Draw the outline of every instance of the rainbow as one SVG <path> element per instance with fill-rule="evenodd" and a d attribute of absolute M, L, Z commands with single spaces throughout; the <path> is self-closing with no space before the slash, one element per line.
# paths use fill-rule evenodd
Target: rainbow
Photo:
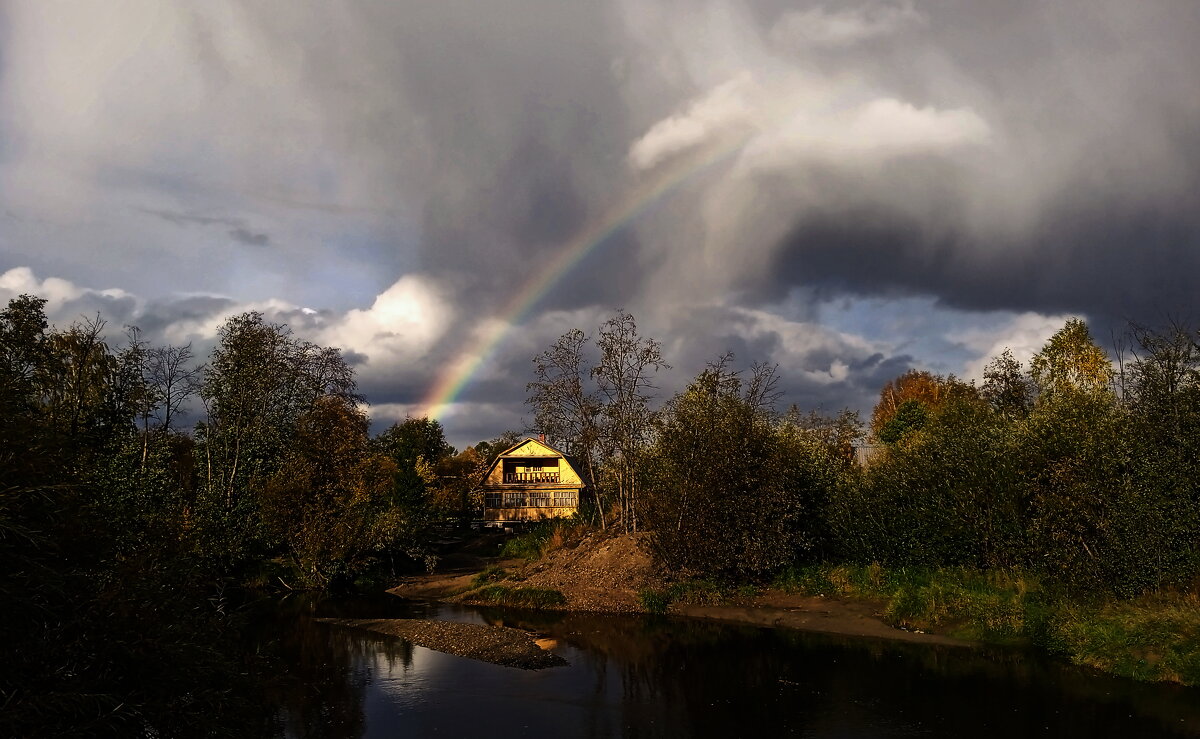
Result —
<path fill-rule="evenodd" d="M 438 420 L 513 330 L 554 286 L 586 257 L 608 241 L 611 236 L 628 225 L 690 178 L 724 161 L 740 151 L 748 136 L 737 136 L 731 141 L 671 166 L 664 166 L 650 178 L 629 191 L 626 196 L 577 234 L 524 283 L 492 321 L 469 341 L 457 356 L 435 380 L 422 403 L 425 416 Z"/>

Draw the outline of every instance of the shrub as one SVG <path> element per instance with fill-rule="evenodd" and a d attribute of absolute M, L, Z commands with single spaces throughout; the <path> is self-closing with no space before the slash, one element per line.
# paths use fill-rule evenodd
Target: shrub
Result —
<path fill-rule="evenodd" d="M 530 530 L 514 537 L 505 542 L 501 550 L 502 556 L 532 560 L 538 559 L 548 552 L 563 545 L 566 541 L 579 536 L 592 528 L 575 517 L 551 519 L 535 524 Z"/>
<path fill-rule="evenodd" d="M 793 423 L 777 424 L 769 408 L 770 371 L 759 367 L 747 383 L 725 366 L 726 357 L 700 374 L 684 392 L 671 399 L 661 418 L 655 445 L 644 457 L 643 519 L 654 532 L 652 542 L 658 556 L 673 570 L 687 575 L 736 579 L 753 578 L 776 570 L 800 555 L 804 557 L 818 551 L 825 541 L 824 512 L 829 492 L 845 465 L 821 434 Z"/>
<path fill-rule="evenodd" d="M 664 590 L 652 589 L 643 589 L 638 592 L 638 599 L 643 610 L 651 614 L 662 615 L 666 614 L 671 603 L 671 599 L 668 593 Z"/>

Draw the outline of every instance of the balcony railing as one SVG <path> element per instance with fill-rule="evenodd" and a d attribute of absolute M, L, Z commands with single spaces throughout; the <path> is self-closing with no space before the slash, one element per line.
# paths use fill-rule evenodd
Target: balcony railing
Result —
<path fill-rule="evenodd" d="M 560 476 L 558 472 L 512 472 L 504 474 L 504 483 L 556 483 L 560 482 Z"/>
<path fill-rule="evenodd" d="M 576 507 L 578 503 L 577 493 L 573 490 L 565 491 L 539 492 L 490 492 L 485 497 L 485 506 L 489 508 L 546 508 L 550 507 L 565 508 Z"/>

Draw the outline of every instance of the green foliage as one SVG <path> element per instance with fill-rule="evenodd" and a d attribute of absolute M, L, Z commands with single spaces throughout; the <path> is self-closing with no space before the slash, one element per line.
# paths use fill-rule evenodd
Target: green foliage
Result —
<path fill-rule="evenodd" d="M 1027 414 L 1033 402 L 1034 388 L 1032 381 L 1024 372 L 1020 363 L 1007 347 L 1001 355 L 992 359 L 984 369 L 984 381 L 979 394 L 1000 414 L 1009 417 L 1022 417 Z"/>
<path fill-rule="evenodd" d="M 791 565 L 777 574 L 772 581 L 772 586 L 784 592 L 815 596 L 822 596 L 836 592 L 836 587 L 828 577 L 828 568 L 818 564 Z"/>
<path fill-rule="evenodd" d="M 958 637 L 984 640 L 994 643 L 1014 640 L 1024 635 L 1027 583 L 1019 577 L 1003 576 L 1000 571 L 982 572 L 959 569 L 941 573 L 929 583 L 901 586 L 892 594 L 883 614 L 884 620 L 896 626 L 921 630 L 948 628 Z"/>
<path fill-rule="evenodd" d="M 869 468 L 862 477 L 836 489 L 828 511 L 836 551 L 853 562 L 879 561 L 892 565 L 941 565 L 1002 566 L 1019 562 L 1023 551 L 1020 511 L 1019 471 L 1014 467 L 1005 422 L 974 394 L 968 386 L 962 386 L 931 416 L 926 427 L 910 435 Z"/>
<path fill-rule="evenodd" d="M 552 589 L 525 587 L 510 588 L 502 585 L 491 585 L 482 588 L 472 593 L 469 599 L 496 605 L 537 609 L 558 607 L 566 604 L 566 598 L 560 591 Z"/>
<path fill-rule="evenodd" d="M 824 541 L 822 509 L 844 463 L 821 435 L 791 423 L 776 424 L 769 409 L 774 397 L 774 368 L 756 367 L 749 383 L 727 368 L 728 356 L 708 368 L 668 404 L 659 423 L 656 443 L 645 455 L 644 519 L 654 533 L 653 542 L 660 557 L 676 572 L 712 576 L 751 577 L 777 569 L 801 553 L 818 551 Z"/>
<path fill-rule="evenodd" d="M 884 620 L 900 628 L 948 632 L 960 637 L 994 642 L 1010 641 L 1026 636 L 1026 610 L 1042 591 L 1038 580 L 1015 570 L 982 570 L 961 567 L 949 568 L 904 567 L 886 568 L 877 563 L 866 565 L 813 565 L 791 568 L 778 577 L 775 584 L 787 591 L 815 595 L 863 598 L 882 601 Z"/>
<path fill-rule="evenodd" d="M 774 583 L 789 592 L 879 601 L 885 620 L 900 628 L 941 633 L 994 644 L 1032 643 L 1072 661 L 1135 679 L 1200 685 L 1200 601 L 1195 594 L 1168 593 L 1131 600 L 1094 601 L 1066 598 L 1060 591 L 1048 590 L 1034 573 L 1015 569 L 931 568 L 909 567 L 886 568 L 876 563 L 868 565 L 805 565 L 786 569 Z"/>
<path fill-rule="evenodd" d="M 924 427 L 928 421 L 930 413 L 927 407 L 923 402 L 914 399 L 905 401 L 899 405 L 892 417 L 881 427 L 877 434 L 878 439 L 885 444 L 895 444 L 911 433 Z"/>
<path fill-rule="evenodd" d="M 1188 584 L 1200 570 L 1200 549 L 1194 533 L 1200 526 L 1200 461 L 1200 386 L 1197 382 L 1200 355 L 1189 333 L 1160 334 L 1143 329 L 1135 335 L 1141 351 L 1125 370 L 1126 403 L 1112 391 L 1112 370 L 1105 353 L 1092 342 L 1085 323 L 1072 320 L 1035 357 L 1034 378 L 1025 378 L 1018 363 L 1007 352 L 989 366 L 983 391 L 948 380 L 938 384 L 948 390 L 916 430 L 911 423 L 893 437 L 889 452 L 848 484 L 836 487 L 827 512 L 836 554 L 852 562 L 878 561 L 890 566 L 1026 567 L 1077 593 L 1100 593 L 1129 597 L 1161 587 Z M 904 417 L 899 410 L 890 423 Z"/>
<path fill-rule="evenodd" d="M 203 484 L 198 488 L 196 517 L 199 533 L 198 555 L 212 559 L 212 567 L 239 568 L 269 554 L 283 543 L 262 520 L 260 495 L 266 482 L 276 476 L 285 460 L 300 421 L 322 397 L 336 397 L 350 403 L 359 403 L 353 371 L 336 349 L 318 346 L 295 338 L 285 325 L 267 323 L 261 313 L 252 312 L 230 317 L 218 332 L 219 340 L 204 371 L 200 394 L 208 414 L 204 422 L 197 426 L 196 437 L 203 456 Z"/>
<path fill-rule="evenodd" d="M 372 440 L 372 446 L 376 451 L 387 454 L 394 460 L 398 467 L 414 467 L 420 458 L 434 463 L 453 455 L 455 451 L 445 440 L 444 430 L 439 420 L 422 417 L 408 417 L 403 422 L 394 424 Z"/>
<path fill-rule="evenodd" d="M 135 421 L 145 395 L 136 346 L 112 351 L 102 338 L 103 321 L 81 321 L 62 331 L 50 327 L 41 311 L 45 301 L 22 295 L 0 313 L 0 535 L 0 590 L 5 596 L 4 618 L 0 620 L 0 734 L 15 736 L 81 734 L 163 736 L 236 733 L 225 721 L 255 735 L 255 696 L 246 676 L 255 660 L 243 661 L 235 633 L 239 621 L 225 600 L 218 573 L 206 572 L 190 554 L 187 512 L 190 502 L 189 446 L 165 433 L 136 432 Z"/>

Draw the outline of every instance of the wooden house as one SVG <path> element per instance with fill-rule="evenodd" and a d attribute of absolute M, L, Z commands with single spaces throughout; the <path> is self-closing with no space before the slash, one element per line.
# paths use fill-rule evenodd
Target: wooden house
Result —
<path fill-rule="evenodd" d="M 499 455 L 487 472 L 483 483 L 485 525 L 500 525 L 511 522 L 525 522 L 575 515 L 585 483 L 580 473 L 565 454 L 546 444 L 543 439 L 527 438 Z"/>

